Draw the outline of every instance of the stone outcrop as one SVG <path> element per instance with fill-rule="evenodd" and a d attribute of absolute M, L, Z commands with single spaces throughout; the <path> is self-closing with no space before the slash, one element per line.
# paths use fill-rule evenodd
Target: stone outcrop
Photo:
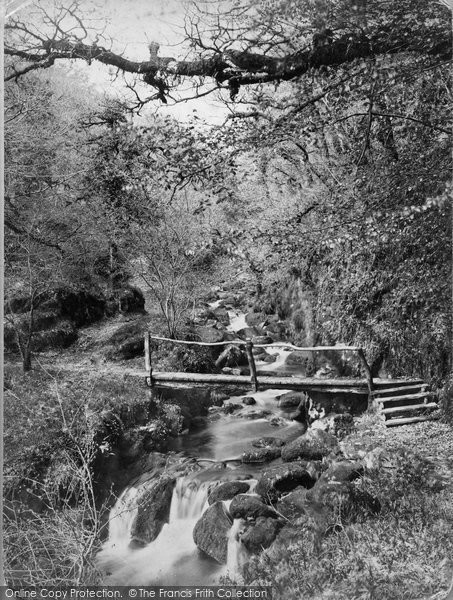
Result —
<path fill-rule="evenodd" d="M 228 515 L 222 502 L 215 502 L 204 512 L 202 516 L 196 524 L 193 533 L 193 539 L 198 548 L 221 564 L 225 564 L 227 560 L 228 538 L 228 533 L 231 527 L 232 523 Z"/>
<path fill-rule="evenodd" d="M 338 448 L 338 441 L 333 435 L 321 430 L 311 430 L 286 445 L 282 451 L 282 459 L 287 462 L 301 459 L 314 460 L 320 460 Z"/>
<path fill-rule="evenodd" d="M 259 517 L 277 517 L 275 511 L 255 496 L 241 494 L 234 497 L 230 505 L 229 511 L 232 517 L 236 519 L 240 518 L 245 519 L 251 518 L 256 519 Z"/>
<path fill-rule="evenodd" d="M 278 402 L 278 406 L 283 409 L 288 408 L 294 408 L 298 407 L 302 403 L 308 403 L 308 396 L 303 392 L 289 392 L 282 395 L 275 397 Z"/>
<path fill-rule="evenodd" d="M 242 462 L 247 464 L 256 463 L 260 463 L 269 462 L 281 456 L 281 448 L 277 447 L 265 447 L 261 448 L 253 448 L 246 451 L 242 454 Z"/>
<path fill-rule="evenodd" d="M 261 495 L 265 501 L 274 503 L 280 498 L 283 493 L 288 492 L 299 486 L 311 489 L 319 477 L 321 469 L 319 463 L 309 462 L 301 462 L 297 464 L 289 464 L 277 465 L 263 471 L 255 489 L 256 493 Z"/>
<path fill-rule="evenodd" d="M 144 488 L 136 502 L 138 506 L 138 511 L 131 528 L 131 538 L 133 542 L 143 545 L 150 543 L 157 538 L 164 524 L 168 522 L 171 501 L 175 480 L 164 476 L 156 481 L 152 481 Z"/>
<path fill-rule="evenodd" d="M 242 494 L 246 492 L 250 489 L 250 485 L 244 481 L 231 481 L 222 483 L 214 488 L 210 493 L 208 497 L 208 502 L 210 505 L 216 503 L 214 502 L 229 500 L 233 498 L 238 494 Z"/>
<path fill-rule="evenodd" d="M 250 526 L 241 537 L 242 542 L 249 552 L 253 553 L 257 553 L 264 549 L 268 548 L 275 540 L 282 525 L 279 520 L 269 517 L 259 517 L 251 527 Z"/>

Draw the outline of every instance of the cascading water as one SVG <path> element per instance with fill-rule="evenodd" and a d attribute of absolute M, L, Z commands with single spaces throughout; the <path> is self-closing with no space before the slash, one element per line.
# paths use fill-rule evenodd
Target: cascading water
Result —
<path fill-rule="evenodd" d="M 234 520 L 227 536 L 227 565 L 222 565 L 200 553 L 193 539 L 194 527 L 209 505 L 207 501 L 209 490 L 222 481 L 245 480 L 250 484 L 247 494 L 253 494 L 256 483 L 254 476 L 264 465 L 242 464 L 242 453 L 250 447 L 253 440 L 267 436 L 278 437 L 287 441 L 300 435 L 301 425 L 288 419 L 288 413 L 278 407 L 277 397 L 287 390 L 267 390 L 261 392 L 247 393 L 255 399 L 253 404 L 244 403 L 231 414 L 220 413 L 201 430 L 195 430 L 173 440 L 168 448 L 186 456 L 200 458 L 200 466 L 205 460 L 209 467 L 176 480 L 171 499 L 168 522 L 162 528 L 156 539 L 143 548 L 131 543 L 133 525 L 138 513 L 138 505 L 144 496 L 141 486 L 127 488 L 120 497 L 111 512 L 109 524 L 109 536 L 97 558 L 98 565 L 105 576 L 105 585 L 206 585 L 218 583 L 219 576 L 227 574 L 239 581 L 241 565 L 247 560 L 248 554 L 239 538 L 245 523 L 239 519 Z M 234 314 L 229 329 L 236 330 L 246 326 L 244 314 Z M 223 404 L 238 404 L 240 399 L 233 397 Z M 280 353 L 282 365 L 288 352 L 275 348 Z M 225 510 L 229 507 L 230 501 L 224 502 Z"/>
<path fill-rule="evenodd" d="M 207 506 L 208 489 L 212 486 L 211 482 L 200 482 L 192 477 L 180 478 L 176 482 L 171 500 L 169 522 L 163 526 L 157 538 L 145 547 L 138 549 L 130 546 L 133 517 L 127 520 L 122 517 L 121 509 L 130 501 L 128 514 L 134 516 L 137 511 L 137 506 L 133 504 L 138 492 L 130 493 L 134 488 L 130 488 L 120 497 L 111 513 L 109 524 L 109 538 L 103 547 L 97 558 L 98 566 L 106 575 L 105 583 L 109 585 L 183 585 L 198 584 L 200 578 L 214 583 L 213 577 L 222 567 L 209 560 L 200 560 L 197 549 L 192 536 L 193 528 Z M 117 543 L 120 534 L 122 543 Z"/>

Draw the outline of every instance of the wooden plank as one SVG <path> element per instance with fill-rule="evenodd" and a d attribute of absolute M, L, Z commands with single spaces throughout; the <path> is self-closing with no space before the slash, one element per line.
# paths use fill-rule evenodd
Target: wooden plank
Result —
<path fill-rule="evenodd" d="M 381 410 L 382 414 L 392 414 L 400 412 L 407 412 L 426 409 L 434 409 L 438 407 L 437 403 L 432 402 L 432 403 L 413 405 L 399 407 L 385 408 Z"/>
<path fill-rule="evenodd" d="M 388 427 L 408 424 L 425 421 L 429 421 L 433 420 L 433 418 L 429 416 L 419 416 L 417 417 L 401 418 L 391 419 L 387 421 L 385 421 L 385 425 Z"/>
<path fill-rule="evenodd" d="M 347 388 L 356 389 L 361 389 L 363 393 L 367 393 L 367 385 L 365 380 L 355 379 L 323 379 L 292 377 L 277 377 L 264 376 L 259 379 L 261 384 L 271 387 L 273 386 L 277 387 L 292 388 L 304 386 L 308 386 L 317 389 L 329 391 L 329 387 L 335 388 L 339 391 L 346 392 L 351 391 Z M 250 383 L 250 378 L 246 375 L 206 374 L 192 373 L 170 372 L 153 372 L 153 378 L 155 382 L 171 382 L 204 383 L 231 384 L 237 384 L 246 385 Z"/>
<path fill-rule="evenodd" d="M 376 389 L 376 391 L 380 390 L 384 390 L 395 386 L 396 385 L 399 387 L 406 387 L 412 385 L 426 385 L 425 381 L 421 379 L 402 379 L 404 378 L 394 379 L 375 378 L 373 379 Z"/>
<path fill-rule="evenodd" d="M 416 400 L 435 396 L 435 394 L 431 392 L 421 392 L 421 393 L 401 395 L 397 396 L 383 397 L 375 399 L 382 403 L 387 402 L 392 402 L 402 400 Z"/>
<path fill-rule="evenodd" d="M 376 400 L 380 406 L 388 406 L 399 401 L 405 402 L 411 400 L 404 396 L 399 397 L 393 397 L 389 403 L 385 404 L 387 402 L 387 398 L 377 398 Z M 423 399 L 426 403 L 429 399 L 433 399 L 437 398 L 436 394 L 430 393 L 425 394 L 421 394 L 421 398 L 419 398 L 412 401 L 416 403 L 420 403 L 420 399 Z"/>
<path fill-rule="evenodd" d="M 414 385 L 398 387 L 391 388 L 374 390 L 373 392 L 373 396 L 377 396 L 383 394 L 400 392 L 400 391 L 404 392 L 413 389 L 420 389 L 424 387 L 428 387 L 428 385 L 426 384 L 414 384 Z"/>

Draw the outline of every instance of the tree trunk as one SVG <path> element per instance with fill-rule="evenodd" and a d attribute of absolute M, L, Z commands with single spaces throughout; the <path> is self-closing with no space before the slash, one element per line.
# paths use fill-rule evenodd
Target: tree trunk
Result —
<path fill-rule="evenodd" d="M 32 362 L 31 360 L 32 356 L 31 351 L 29 346 L 27 345 L 22 352 L 23 368 L 24 373 L 29 372 L 32 368 Z"/>

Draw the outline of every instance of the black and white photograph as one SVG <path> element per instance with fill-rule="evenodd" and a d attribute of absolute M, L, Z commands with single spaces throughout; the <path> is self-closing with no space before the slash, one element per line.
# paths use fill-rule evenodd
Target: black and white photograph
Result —
<path fill-rule="evenodd" d="M 3 315 L 2 598 L 76 599 L 453 600 L 453 572 L 452 165 L 452 0 L 3 0 Z"/>

